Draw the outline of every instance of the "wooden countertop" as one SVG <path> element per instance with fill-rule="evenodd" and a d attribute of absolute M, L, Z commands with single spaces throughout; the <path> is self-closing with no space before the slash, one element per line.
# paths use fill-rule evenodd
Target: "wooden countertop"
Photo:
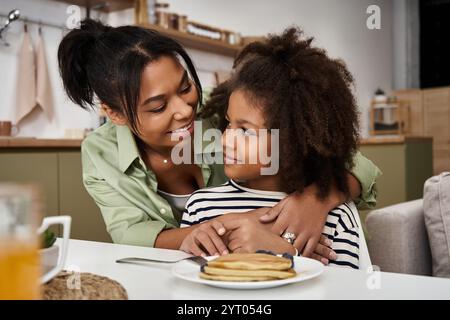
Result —
<path fill-rule="evenodd" d="M 372 137 L 360 140 L 360 145 L 374 145 L 395 144 L 414 143 L 421 142 L 432 142 L 432 137 L 430 136 L 388 136 L 384 137 L 382 136 L 378 136 L 376 137 Z"/>
<path fill-rule="evenodd" d="M 28 138 L 0 137 L 0 148 L 80 148 L 82 140 L 76 139 L 50 139 Z"/>
<path fill-rule="evenodd" d="M 0 137 L 0 148 L 80 148 L 82 140 L 78 139 L 50 139 L 28 138 L 10 138 Z M 372 145 L 395 144 L 399 144 L 415 142 L 423 142 L 432 141 L 432 137 L 416 136 L 393 136 L 389 137 L 372 137 L 360 140 L 360 145 Z"/>

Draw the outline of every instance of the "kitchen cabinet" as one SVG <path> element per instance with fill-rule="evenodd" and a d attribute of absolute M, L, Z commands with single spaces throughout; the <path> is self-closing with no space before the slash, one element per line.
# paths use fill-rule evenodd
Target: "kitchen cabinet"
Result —
<path fill-rule="evenodd" d="M 0 148 L 0 182 L 36 183 L 40 187 L 41 195 L 44 205 L 42 209 L 44 216 L 59 215 L 58 204 L 58 175 L 56 170 L 58 162 L 58 158 L 56 153 L 51 153 L 40 150 L 34 152 L 28 149 L 17 149 L 10 151 Z M 59 234 L 59 227 L 55 226 L 50 229 L 57 234 Z"/>
<path fill-rule="evenodd" d="M 383 173 L 377 180 L 377 203 L 376 208 L 382 208 L 391 205 L 424 197 L 423 196 L 423 187 L 426 180 L 433 175 L 433 165 L 432 138 L 428 137 L 396 137 L 392 138 L 372 138 L 363 140 L 360 145 L 360 150 L 363 155 L 373 161 Z M 361 221 L 363 221 L 363 228 L 365 231 L 365 226 L 364 222 L 370 210 L 360 210 Z"/>
<path fill-rule="evenodd" d="M 105 225 L 99 209 L 95 203 L 86 191 L 82 182 L 81 152 L 77 149 L 72 151 L 58 151 L 59 199 L 59 213 L 73 216 L 72 227 L 72 238 L 96 241 L 111 242 L 110 236 L 106 231 Z"/>
<path fill-rule="evenodd" d="M 82 183 L 81 166 L 81 154 L 79 146 L 70 141 L 71 147 L 62 145 L 49 147 L 45 147 L 45 143 L 37 139 L 27 146 L 24 140 L 15 140 L 15 146 L 0 146 L 0 182 L 18 182 L 22 183 L 31 182 L 37 184 L 42 192 L 44 205 L 43 216 L 60 215 L 70 215 L 72 219 L 71 238 L 96 241 L 112 242 L 107 232 L 99 209 L 95 203 L 86 191 Z M 60 235 L 60 228 L 52 228 L 56 233 Z"/>
<path fill-rule="evenodd" d="M 363 155 L 373 161 L 383 173 L 377 181 L 377 186 L 378 194 L 376 207 L 380 208 L 394 204 L 421 198 L 423 197 L 423 187 L 426 180 L 433 175 L 433 165 L 432 138 L 428 137 L 397 137 L 393 138 L 376 138 L 363 140 L 360 146 L 360 150 Z"/>

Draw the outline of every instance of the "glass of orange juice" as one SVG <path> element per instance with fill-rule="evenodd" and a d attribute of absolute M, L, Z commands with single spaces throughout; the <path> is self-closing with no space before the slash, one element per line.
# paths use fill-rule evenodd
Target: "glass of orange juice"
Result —
<path fill-rule="evenodd" d="M 9 299 L 39 299 L 40 295 L 39 289 L 40 279 L 39 241 L 36 231 L 36 223 L 39 219 L 41 208 L 41 203 L 38 190 L 34 187 L 30 185 L 6 184 L 0 184 L 0 300 Z"/>
<path fill-rule="evenodd" d="M 24 299 L 40 299 L 39 285 L 52 279 L 63 269 L 67 256 L 71 222 L 71 216 L 54 216 L 44 218 L 38 229 L 36 222 L 42 217 L 42 201 L 38 188 L 31 185 L 9 184 L 0 184 L 0 300 Z M 63 225 L 62 246 L 57 265 L 43 275 L 41 271 L 40 242 L 39 234 L 43 233 L 49 226 L 58 224 Z"/>

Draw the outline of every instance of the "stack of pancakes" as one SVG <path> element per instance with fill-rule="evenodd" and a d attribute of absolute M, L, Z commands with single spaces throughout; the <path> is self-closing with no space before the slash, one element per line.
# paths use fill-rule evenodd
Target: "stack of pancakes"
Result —
<path fill-rule="evenodd" d="M 279 280 L 293 277 L 297 274 L 293 268 L 293 260 L 288 257 L 281 257 L 274 255 L 263 253 L 255 253 L 251 254 L 228 254 L 217 258 L 207 263 L 201 270 L 200 277 L 203 279 L 221 281 L 234 281 L 239 282 L 256 281 Z"/>

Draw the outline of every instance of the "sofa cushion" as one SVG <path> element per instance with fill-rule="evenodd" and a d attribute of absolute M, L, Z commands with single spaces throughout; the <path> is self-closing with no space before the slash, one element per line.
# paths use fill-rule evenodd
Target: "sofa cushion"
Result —
<path fill-rule="evenodd" d="M 432 261 L 427 232 L 424 219 L 423 206 L 423 201 L 420 199 L 394 205 L 371 211 L 366 218 L 366 226 L 368 233 L 368 244 L 370 256 L 373 264 L 379 267 L 381 271 L 431 276 L 432 274 Z"/>
<path fill-rule="evenodd" d="M 446 172 L 426 180 L 424 188 L 424 197 L 423 202 L 425 221 L 431 249 L 433 265 L 433 276 L 450 278 L 450 172 Z"/>

